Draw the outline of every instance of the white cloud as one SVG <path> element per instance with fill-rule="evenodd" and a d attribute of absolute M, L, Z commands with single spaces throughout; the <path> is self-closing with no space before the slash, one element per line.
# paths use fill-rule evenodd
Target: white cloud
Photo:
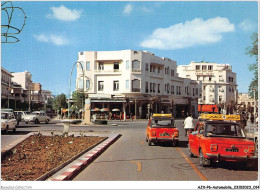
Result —
<path fill-rule="evenodd" d="M 134 7 L 130 4 L 127 4 L 124 8 L 123 13 L 126 14 L 130 14 L 132 12 L 133 8 Z"/>
<path fill-rule="evenodd" d="M 81 14 L 82 14 L 82 10 L 78 10 L 74 9 L 73 10 L 69 9 L 62 5 L 59 7 L 52 7 L 50 8 L 52 12 L 51 14 L 47 15 L 47 17 L 52 18 L 53 18 L 64 21 L 74 21 L 80 18 Z"/>
<path fill-rule="evenodd" d="M 63 45 L 68 44 L 69 41 L 65 38 L 66 37 L 54 35 L 52 34 L 48 36 L 44 34 L 39 34 L 41 35 L 33 35 L 33 36 L 36 40 L 41 42 L 52 43 L 58 46 L 59 46 Z"/>
<path fill-rule="evenodd" d="M 203 19 L 199 18 L 195 18 L 194 20 L 183 23 L 176 24 L 167 28 L 158 28 L 154 30 L 152 34 L 141 42 L 140 46 L 148 48 L 162 49 L 165 50 L 172 49 L 170 50 L 185 48 L 198 45 L 203 45 L 211 43 L 216 43 L 222 39 L 222 33 L 233 32 L 235 28 L 234 24 L 230 23 L 228 19 L 220 17 L 209 19 L 204 21 Z"/>
<path fill-rule="evenodd" d="M 249 19 L 247 19 L 243 21 L 239 24 L 239 26 L 242 30 L 247 32 L 250 31 L 254 31 L 257 27 L 256 23 L 255 23 Z"/>

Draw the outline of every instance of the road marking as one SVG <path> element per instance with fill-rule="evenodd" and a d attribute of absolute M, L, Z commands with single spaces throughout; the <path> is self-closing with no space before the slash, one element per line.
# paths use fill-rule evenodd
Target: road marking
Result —
<path fill-rule="evenodd" d="M 130 163 L 137 164 L 137 171 L 140 172 L 142 171 L 142 166 L 141 162 L 137 161 L 130 161 Z"/>
<path fill-rule="evenodd" d="M 192 167 L 199 176 L 203 181 L 208 181 L 208 180 L 200 171 L 190 160 L 182 151 L 180 148 L 176 147 L 175 146 L 176 149 L 185 159 Z"/>

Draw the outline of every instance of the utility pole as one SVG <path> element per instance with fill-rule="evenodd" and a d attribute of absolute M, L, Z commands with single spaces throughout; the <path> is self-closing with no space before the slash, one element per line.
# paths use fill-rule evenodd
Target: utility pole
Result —
<path fill-rule="evenodd" d="M 252 89 L 254 93 L 254 124 L 256 120 L 256 99 L 255 95 L 256 89 L 254 88 Z"/>

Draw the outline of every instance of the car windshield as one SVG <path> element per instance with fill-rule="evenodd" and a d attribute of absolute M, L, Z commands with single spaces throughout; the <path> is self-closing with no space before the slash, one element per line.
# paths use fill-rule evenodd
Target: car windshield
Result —
<path fill-rule="evenodd" d="M 157 128 L 155 127 L 161 128 L 159 127 L 164 128 L 173 128 L 174 126 L 174 120 L 172 119 L 167 118 L 163 119 L 159 118 L 161 119 L 157 118 L 154 118 L 152 121 L 152 127 L 153 127 Z"/>
<path fill-rule="evenodd" d="M 207 125 L 206 126 L 206 136 L 215 137 L 213 136 L 220 137 L 226 137 L 241 138 L 245 138 L 245 136 L 240 126 L 239 125 L 225 124 L 209 124 Z"/>
<path fill-rule="evenodd" d="M 8 118 L 8 114 L 4 113 L 1 113 L 1 119 L 7 119 Z"/>

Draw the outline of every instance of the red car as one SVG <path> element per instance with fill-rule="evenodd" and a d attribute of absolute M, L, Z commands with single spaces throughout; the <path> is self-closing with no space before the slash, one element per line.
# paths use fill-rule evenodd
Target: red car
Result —
<path fill-rule="evenodd" d="M 203 166 L 210 165 L 211 162 L 227 161 L 242 162 L 246 162 L 248 167 L 252 164 L 252 160 L 257 159 L 257 156 L 255 156 L 255 143 L 245 138 L 245 134 L 238 123 L 229 121 L 223 121 L 231 118 L 232 116 L 216 114 L 202 114 L 202 118 L 207 118 L 211 117 L 211 120 L 199 121 L 195 127 L 195 130 L 188 135 L 189 142 L 188 146 L 189 150 L 189 156 L 193 157 L 194 155 L 199 157 L 200 165 Z M 236 119 L 236 116 L 232 117 Z"/>
<path fill-rule="evenodd" d="M 178 146 L 179 142 L 179 131 L 176 127 L 173 116 L 170 114 L 153 114 L 148 123 L 146 130 L 146 142 L 148 142 L 148 145 L 151 146 L 152 142 L 155 146 L 157 143 L 158 142 L 171 142 L 174 146 Z"/>

